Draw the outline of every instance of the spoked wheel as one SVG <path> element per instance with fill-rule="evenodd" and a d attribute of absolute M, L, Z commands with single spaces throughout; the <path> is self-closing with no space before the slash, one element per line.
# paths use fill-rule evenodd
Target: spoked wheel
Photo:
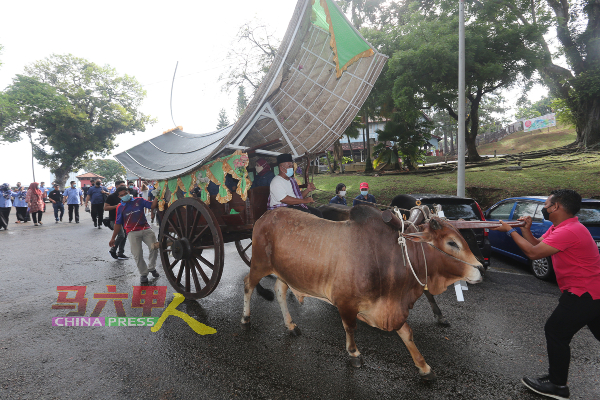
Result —
<path fill-rule="evenodd" d="M 236 248 L 240 256 L 245 263 L 249 266 L 251 265 L 252 251 L 252 239 L 245 239 L 241 240 L 236 240 L 235 243 Z"/>
<path fill-rule="evenodd" d="M 159 240 L 160 255 L 165 274 L 173 288 L 188 299 L 198 299 L 208 296 L 217 287 L 222 274 L 224 262 L 224 242 L 219 225 L 214 215 L 206 205 L 194 198 L 184 198 L 176 201 L 167 209 L 161 221 Z"/>

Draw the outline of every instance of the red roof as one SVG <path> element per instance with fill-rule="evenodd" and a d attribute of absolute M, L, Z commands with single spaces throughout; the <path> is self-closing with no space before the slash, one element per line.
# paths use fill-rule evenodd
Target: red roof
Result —
<path fill-rule="evenodd" d="M 98 178 L 105 179 L 105 177 L 99 175 L 94 173 L 87 173 L 83 174 L 75 177 L 79 179 L 92 178 Z"/>

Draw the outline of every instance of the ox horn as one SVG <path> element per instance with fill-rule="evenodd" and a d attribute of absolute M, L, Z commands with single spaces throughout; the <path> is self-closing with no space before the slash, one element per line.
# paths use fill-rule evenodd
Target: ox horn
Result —
<path fill-rule="evenodd" d="M 389 210 L 386 210 L 382 212 L 382 219 L 385 223 L 393 228 L 398 229 L 402 229 L 403 221 L 402 221 L 397 217 Z"/>
<path fill-rule="evenodd" d="M 496 221 L 466 221 L 455 220 L 451 221 L 445 221 L 452 225 L 457 229 L 472 229 L 493 228 L 501 226 L 501 223 Z M 512 227 L 521 227 L 525 225 L 525 221 L 509 221 L 504 223 L 506 223 Z"/>
<path fill-rule="evenodd" d="M 418 207 L 413 207 L 411 210 L 409 218 L 408 217 L 409 222 L 411 222 L 416 225 L 420 225 L 423 221 L 425 217 L 422 209 Z"/>

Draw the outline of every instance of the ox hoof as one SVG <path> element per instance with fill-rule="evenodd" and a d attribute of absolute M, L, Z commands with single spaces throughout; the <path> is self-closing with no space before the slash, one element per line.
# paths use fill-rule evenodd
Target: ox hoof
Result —
<path fill-rule="evenodd" d="M 289 335 L 292 336 L 296 337 L 301 335 L 301 332 L 297 325 L 294 329 L 290 330 L 288 330 Z"/>
<path fill-rule="evenodd" d="M 350 363 L 352 367 L 358 368 L 362 367 L 363 363 L 362 355 L 361 355 L 357 357 L 350 357 Z"/>
<path fill-rule="evenodd" d="M 439 326 L 447 327 L 451 326 L 451 325 L 448 320 L 444 317 L 440 317 L 437 322 Z"/>
<path fill-rule="evenodd" d="M 243 330 L 247 331 L 249 330 L 251 326 L 250 318 L 248 315 L 247 317 L 243 317 L 241 322 L 240 325 Z"/>
<path fill-rule="evenodd" d="M 436 381 L 437 377 L 433 370 L 431 369 L 429 373 L 425 374 L 420 374 L 420 376 L 421 380 L 425 381 L 430 382 Z"/>
<path fill-rule="evenodd" d="M 259 283 L 255 288 L 258 294 L 266 300 L 271 301 L 275 300 L 274 299 L 274 294 L 272 290 L 266 289 Z"/>

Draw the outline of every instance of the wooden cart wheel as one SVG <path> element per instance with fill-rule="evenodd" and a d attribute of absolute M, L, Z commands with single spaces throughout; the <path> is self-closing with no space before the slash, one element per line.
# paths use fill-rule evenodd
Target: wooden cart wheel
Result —
<path fill-rule="evenodd" d="M 251 263 L 252 253 L 252 239 L 245 239 L 241 240 L 236 240 L 235 243 L 236 248 L 240 256 L 245 263 L 250 267 Z"/>
<path fill-rule="evenodd" d="M 184 198 L 176 201 L 167 209 L 161 220 L 159 239 L 159 247 L 160 255 L 165 274 L 173 288 L 188 299 L 198 299 L 208 296 L 217 287 L 222 274 L 224 262 L 224 243 L 222 233 L 218 223 L 212 211 L 202 202 L 194 198 Z"/>

